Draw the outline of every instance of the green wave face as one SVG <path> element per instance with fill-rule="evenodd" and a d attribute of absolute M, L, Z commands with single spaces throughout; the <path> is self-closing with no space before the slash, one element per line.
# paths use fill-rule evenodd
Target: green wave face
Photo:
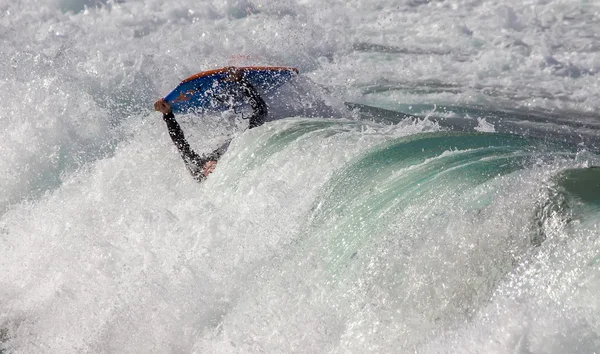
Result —
<path fill-rule="evenodd" d="M 333 258 L 334 263 L 344 262 L 357 252 L 363 242 L 369 242 L 369 236 L 375 234 L 391 222 L 389 218 L 396 218 L 411 207 L 445 201 L 449 204 L 479 185 L 524 168 L 537 149 L 533 142 L 519 137 L 486 134 L 442 133 L 414 135 L 387 143 L 362 156 L 338 173 L 331 179 L 318 203 L 318 211 L 313 214 L 313 230 L 321 240 L 323 231 L 332 244 L 326 248 L 328 256 Z M 481 204 L 481 199 L 469 201 L 475 204 Z M 345 242 L 336 244 L 342 236 Z M 335 231 L 329 232 L 332 227 Z"/>
<path fill-rule="evenodd" d="M 580 171 L 595 186 L 595 169 L 572 169 L 580 164 L 575 151 L 564 146 L 535 138 L 501 134 L 438 131 L 388 138 L 361 150 L 339 168 L 334 169 L 319 190 L 303 229 L 278 269 L 287 274 L 297 274 L 285 280 L 286 292 L 310 293 L 322 303 L 349 307 L 351 322 L 360 327 L 373 312 L 384 311 L 383 317 L 396 331 L 409 332 L 417 328 L 430 328 L 434 332 L 474 318 L 511 276 L 519 272 L 519 265 L 538 254 L 554 253 L 557 240 L 589 230 L 580 222 L 585 215 L 573 205 L 564 205 L 559 189 L 564 188 L 570 193 L 577 193 L 573 186 L 580 186 L 583 176 L 573 182 L 574 171 Z M 352 134 L 352 129 L 330 126 L 313 138 L 320 139 L 327 135 Z M 600 212 L 587 210 L 586 218 L 599 222 Z M 581 201 L 585 206 L 597 201 L 589 199 Z M 310 144 L 311 137 L 296 136 Z M 297 129 L 289 129 L 290 134 L 296 134 Z M 393 337 L 393 331 L 386 334 Z"/>

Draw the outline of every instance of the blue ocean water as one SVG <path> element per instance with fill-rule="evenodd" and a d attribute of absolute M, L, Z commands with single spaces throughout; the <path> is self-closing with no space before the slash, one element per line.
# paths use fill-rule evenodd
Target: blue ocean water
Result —
<path fill-rule="evenodd" d="M 0 353 L 282 353 L 593 353 L 600 349 L 598 306 L 600 243 L 600 124 L 597 75 L 600 60 L 597 38 L 600 9 L 595 2 L 543 1 L 240 1 L 33 0 L 21 3 L 0 0 L 1 75 L 0 146 Z M 178 115 L 193 149 L 205 153 L 232 137 L 232 145 L 208 179 L 199 185 L 187 173 L 152 103 L 190 74 L 227 65 L 290 65 L 301 70 L 298 79 L 267 97 L 271 122 L 250 131 L 236 112 L 200 116 Z"/>

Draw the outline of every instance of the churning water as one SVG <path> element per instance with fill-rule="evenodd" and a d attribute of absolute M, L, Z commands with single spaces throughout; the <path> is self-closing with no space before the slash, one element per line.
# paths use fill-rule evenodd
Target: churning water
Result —
<path fill-rule="evenodd" d="M 288 353 L 593 353 L 600 349 L 600 183 L 599 130 L 600 6 L 594 2 L 557 0 L 507 1 L 478 0 L 276 1 L 0 0 L 0 123 L 0 353 Z M 182 79 L 198 71 L 239 64 L 296 66 L 302 75 L 268 100 L 273 121 L 250 131 L 233 111 L 214 116 L 178 116 L 194 149 L 205 154 L 232 136 L 233 142 L 213 174 L 200 185 L 188 175 L 159 115 L 151 110 L 154 99 L 165 95 Z"/>

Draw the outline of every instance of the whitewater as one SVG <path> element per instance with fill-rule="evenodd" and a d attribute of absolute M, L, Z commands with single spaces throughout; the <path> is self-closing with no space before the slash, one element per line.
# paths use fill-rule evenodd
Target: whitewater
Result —
<path fill-rule="evenodd" d="M 0 249 L 0 353 L 600 353 L 600 167 L 600 83 L 600 4 L 594 1 L 540 0 L 384 0 L 380 1 L 286 0 L 278 1 L 0 0 Z M 250 131 L 237 112 L 177 116 L 194 150 L 205 154 L 233 137 L 230 147 L 207 180 L 199 184 L 188 174 L 153 103 L 190 75 L 228 65 L 284 65 L 299 68 L 299 77 L 266 98 L 271 121 Z"/>

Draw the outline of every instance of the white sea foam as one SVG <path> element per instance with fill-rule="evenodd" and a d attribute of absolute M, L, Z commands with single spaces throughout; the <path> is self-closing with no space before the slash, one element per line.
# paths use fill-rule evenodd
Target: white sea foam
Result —
<path fill-rule="evenodd" d="M 480 104 L 484 106 L 592 112 L 599 110 L 597 73 L 600 67 L 597 4 L 554 1 L 286 1 L 41 0 L 0 2 L 0 101 L 0 247 L 0 343 L 14 352 L 346 352 L 414 350 L 425 352 L 557 352 L 593 350 L 598 338 L 595 263 L 587 263 L 597 250 L 598 220 L 577 219 L 568 225 L 560 214 L 544 219 L 543 227 L 548 240 L 538 253 L 519 237 L 531 231 L 531 210 L 550 198 L 544 192 L 561 169 L 599 163 L 593 153 L 574 161 L 560 157 L 496 178 L 461 197 L 449 194 L 403 209 L 406 218 L 389 219 L 347 269 L 348 275 L 366 268 L 365 274 L 334 281 L 319 256 L 329 251 L 313 235 L 335 238 L 336 219 L 329 220 L 331 228 L 311 232 L 311 223 L 326 202 L 321 192 L 340 171 L 377 146 L 408 135 L 442 130 L 435 122 L 408 120 L 395 125 L 297 118 L 279 121 L 242 133 L 244 123 L 228 115 L 204 117 L 178 116 L 195 150 L 207 152 L 232 136 L 236 138 L 213 175 L 200 186 L 188 176 L 158 114 L 150 111 L 153 100 L 167 94 L 180 80 L 199 71 L 231 64 L 290 65 L 300 68 L 302 81 L 271 102 L 273 115 L 356 118 L 338 102 L 356 100 L 391 105 L 410 103 Z M 285 140 L 295 129 L 301 132 L 296 139 Z M 483 119 L 479 127 L 490 130 Z"/>

